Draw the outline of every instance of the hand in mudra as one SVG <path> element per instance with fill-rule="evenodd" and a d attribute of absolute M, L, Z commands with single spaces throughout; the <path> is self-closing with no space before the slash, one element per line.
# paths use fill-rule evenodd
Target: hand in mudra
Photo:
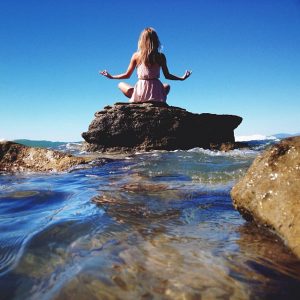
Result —
<path fill-rule="evenodd" d="M 99 71 L 99 75 L 100 74 L 110 79 L 112 79 L 113 78 L 111 74 L 106 71 L 108 70 L 102 70 L 104 71 Z"/>
<path fill-rule="evenodd" d="M 184 80 L 188 78 L 192 73 L 192 71 L 188 70 L 187 70 L 183 76 L 182 79 Z"/>

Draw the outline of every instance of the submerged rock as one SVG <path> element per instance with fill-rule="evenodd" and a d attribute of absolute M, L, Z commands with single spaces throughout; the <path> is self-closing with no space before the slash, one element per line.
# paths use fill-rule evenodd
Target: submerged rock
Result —
<path fill-rule="evenodd" d="M 300 257 L 300 136 L 286 139 L 268 149 L 261 155 L 257 157 L 242 180 L 233 187 L 231 194 L 235 208 L 248 220 L 253 221 L 271 228 L 281 237 L 297 256 Z"/>
<path fill-rule="evenodd" d="M 95 118 L 90 125 L 87 132 L 81 134 L 87 143 L 85 148 L 89 151 L 135 151 L 188 149 L 196 147 L 219 149 L 222 144 L 227 143 L 227 147 L 232 148 L 235 142 L 234 135 L 234 130 L 242 121 L 242 117 L 231 115 L 201 114 L 195 114 L 178 107 L 170 106 L 164 103 L 152 102 L 146 102 L 142 103 L 117 103 L 112 106 L 107 106 L 101 111 L 95 112 Z"/>
<path fill-rule="evenodd" d="M 89 158 L 79 157 L 75 157 L 69 154 L 63 153 L 57 151 L 41 148 L 35 148 L 22 145 L 14 142 L 7 141 L 5 142 L 0 142 L 0 171 L 13 172 L 31 171 L 33 172 L 62 171 L 66 171 L 73 167 L 82 164 L 86 164 L 92 160 Z"/>

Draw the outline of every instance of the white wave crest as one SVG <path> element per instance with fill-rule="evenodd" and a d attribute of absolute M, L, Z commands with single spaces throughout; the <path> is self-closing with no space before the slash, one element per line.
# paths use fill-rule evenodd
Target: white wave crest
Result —
<path fill-rule="evenodd" d="M 194 149 L 187 150 L 187 152 L 198 153 L 204 154 L 208 156 L 218 157 L 245 157 L 245 158 L 249 157 L 253 157 L 257 156 L 258 152 L 259 151 L 248 149 L 234 149 L 226 152 L 222 151 L 205 149 L 201 148 L 192 148 Z"/>
<path fill-rule="evenodd" d="M 277 140 L 277 138 L 273 136 L 269 136 L 258 134 L 252 134 L 254 135 L 240 136 L 235 137 L 235 140 L 238 142 L 257 141 L 270 140 Z"/>
<path fill-rule="evenodd" d="M 82 142 L 70 142 L 66 144 L 66 149 L 76 150 L 80 150 L 82 147 Z"/>

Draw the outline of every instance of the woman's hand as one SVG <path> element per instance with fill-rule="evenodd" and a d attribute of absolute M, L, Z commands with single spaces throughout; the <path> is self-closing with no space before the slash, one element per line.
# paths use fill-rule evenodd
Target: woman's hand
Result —
<path fill-rule="evenodd" d="M 108 74 L 107 70 L 102 70 L 104 71 L 99 71 L 99 75 L 100 74 L 110 79 L 113 79 L 113 77 L 109 72 Z"/>
<path fill-rule="evenodd" d="M 183 74 L 182 80 L 184 80 L 188 78 L 192 73 L 192 71 L 188 70 L 187 69 L 184 75 Z"/>

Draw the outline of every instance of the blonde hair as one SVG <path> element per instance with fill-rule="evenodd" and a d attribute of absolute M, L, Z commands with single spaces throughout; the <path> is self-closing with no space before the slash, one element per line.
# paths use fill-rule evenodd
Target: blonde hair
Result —
<path fill-rule="evenodd" d="M 144 63 L 144 64 L 148 65 L 152 65 L 158 63 L 159 63 L 160 57 L 160 49 L 161 45 L 158 36 L 156 32 L 153 28 L 149 27 L 143 30 L 140 35 L 138 43 L 138 47 L 139 55 L 138 64 Z"/>

